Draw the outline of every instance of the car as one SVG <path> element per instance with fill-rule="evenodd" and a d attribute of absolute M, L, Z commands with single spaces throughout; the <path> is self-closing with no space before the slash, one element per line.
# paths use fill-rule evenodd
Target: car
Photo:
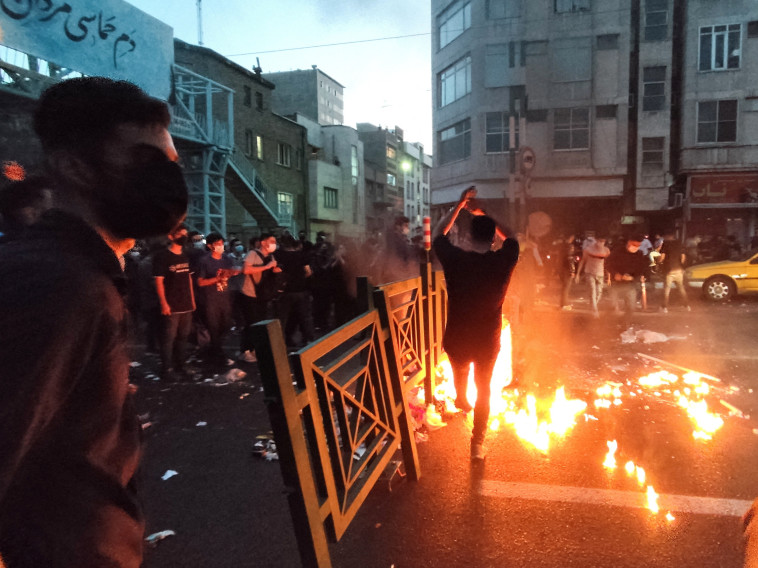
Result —
<path fill-rule="evenodd" d="M 725 302 L 734 298 L 737 294 L 752 293 L 758 293 L 758 249 L 754 249 L 744 254 L 737 260 L 727 260 L 689 266 L 685 271 L 685 279 L 690 287 L 701 289 L 704 298 L 714 302 Z"/>

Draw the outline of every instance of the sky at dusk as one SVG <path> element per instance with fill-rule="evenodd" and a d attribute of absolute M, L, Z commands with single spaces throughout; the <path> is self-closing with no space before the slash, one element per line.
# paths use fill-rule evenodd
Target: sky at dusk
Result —
<path fill-rule="evenodd" d="M 204 45 L 248 68 L 253 68 L 258 57 L 264 73 L 318 67 L 344 86 L 345 124 L 354 127 L 357 122 L 368 122 L 390 128 L 398 126 L 404 130 L 405 140 L 424 143 L 426 153 L 432 153 L 430 1 L 426 0 L 284 0 L 202 0 Z M 133 5 L 174 28 L 174 36 L 193 44 L 198 44 L 197 0 L 127 0 Z M 411 35 L 415 37 L 314 48 L 290 50 L 294 48 Z"/>

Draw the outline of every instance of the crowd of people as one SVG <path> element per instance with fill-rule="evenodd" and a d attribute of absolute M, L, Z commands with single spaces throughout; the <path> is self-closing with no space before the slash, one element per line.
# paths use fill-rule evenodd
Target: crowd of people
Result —
<path fill-rule="evenodd" d="M 205 236 L 182 225 L 164 239 L 138 242 L 125 258 L 130 311 L 135 317 L 133 329 L 141 335 L 148 352 L 161 354 L 161 377 L 171 381 L 191 380 L 195 373 L 187 368 L 188 342 L 197 348 L 197 358 L 208 371 L 220 371 L 236 358 L 250 362 L 257 360 L 249 326 L 266 319 L 277 318 L 281 321 L 288 349 L 295 350 L 358 315 L 356 276 L 366 276 L 372 285 L 418 276 L 423 251 L 420 241 L 409 238 L 409 219 L 399 216 L 386 238 L 377 233 L 361 244 L 351 239 L 341 238 L 335 243 L 325 231 L 319 231 L 312 243 L 304 230 L 295 237 L 286 230 L 280 234 L 264 233 L 244 243 L 233 235 L 226 239 L 215 232 Z M 234 353 L 225 351 L 224 345 L 229 333 L 239 334 L 239 349 Z"/>

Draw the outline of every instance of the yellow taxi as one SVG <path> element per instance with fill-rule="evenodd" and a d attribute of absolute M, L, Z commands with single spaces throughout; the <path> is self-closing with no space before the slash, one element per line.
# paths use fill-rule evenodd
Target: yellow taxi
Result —
<path fill-rule="evenodd" d="M 758 292 L 758 248 L 746 253 L 738 260 L 727 260 L 690 266 L 685 271 L 685 277 L 690 287 L 700 289 L 706 299 L 716 302 L 726 302 L 738 294 Z"/>

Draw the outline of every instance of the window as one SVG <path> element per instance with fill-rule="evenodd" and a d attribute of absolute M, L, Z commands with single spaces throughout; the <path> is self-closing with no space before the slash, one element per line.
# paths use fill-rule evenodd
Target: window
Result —
<path fill-rule="evenodd" d="M 750 21 L 747 25 L 747 37 L 750 38 L 757 38 L 758 36 L 758 21 Z"/>
<path fill-rule="evenodd" d="M 606 34 L 597 36 L 597 50 L 614 50 L 618 49 L 619 34 Z"/>
<path fill-rule="evenodd" d="M 487 18 L 491 19 L 518 18 L 520 16 L 521 0 L 487 0 Z"/>
<path fill-rule="evenodd" d="M 700 28 L 700 42 L 699 71 L 738 69 L 740 65 L 741 53 L 741 24 L 736 24 L 725 25 L 705 26 Z"/>
<path fill-rule="evenodd" d="M 387 173 L 387 184 L 392 186 L 396 186 L 397 184 L 396 176 L 393 174 Z"/>
<path fill-rule="evenodd" d="M 276 146 L 278 147 L 277 160 L 277 164 L 286 167 L 291 167 L 292 147 L 288 144 L 284 143 L 280 143 Z"/>
<path fill-rule="evenodd" d="M 642 111 L 659 111 L 664 109 L 666 100 L 665 92 L 666 70 L 666 66 L 658 66 L 654 67 L 647 67 L 643 68 L 643 90 Z"/>
<path fill-rule="evenodd" d="M 470 120 L 468 118 L 438 132 L 439 142 L 438 147 L 439 163 L 443 164 L 468 158 L 471 150 L 471 127 Z"/>
<path fill-rule="evenodd" d="M 260 92 L 255 92 L 256 109 L 261 110 L 263 110 L 263 94 Z"/>
<path fill-rule="evenodd" d="M 253 156 L 254 146 L 254 141 L 253 132 L 249 129 L 245 131 L 245 144 L 244 151 L 245 155 L 249 156 Z"/>
<path fill-rule="evenodd" d="M 508 152 L 510 148 L 509 114 L 505 112 L 487 112 L 485 118 L 486 125 L 485 144 L 485 153 L 501 153 Z M 515 127 L 514 138 L 514 148 L 519 148 L 518 118 L 513 121 Z"/>
<path fill-rule="evenodd" d="M 440 73 L 439 82 L 440 107 L 443 107 L 471 92 L 471 56 L 466 56 Z"/>
<path fill-rule="evenodd" d="M 507 60 L 508 53 L 507 44 L 490 44 L 485 46 L 485 87 L 502 87 L 507 85 L 508 75 L 508 58 Z"/>
<path fill-rule="evenodd" d="M 617 115 L 617 105 L 598 105 L 596 108 L 596 118 L 601 119 L 615 119 Z"/>
<path fill-rule="evenodd" d="M 556 13 L 577 12 L 586 11 L 590 11 L 590 0 L 555 0 L 554 5 L 554 9 Z"/>
<path fill-rule="evenodd" d="M 458 0 L 453 3 L 438 16 L 437 20 L 439 35 L 439 48 L 441 49 L 447 45 L 460 35 L 471 26 L 471 11 L 470 2 L 466 1 Z"/>
<path fill-rule="evenodd" d="M 324 187 L 324 208 L 334 209 L 338 209 L 338 190 L 334 188 Z"/>
<path fill-rule="evenodd" d="M 664 168 L 664 151 L 665 137 L 652 137 L 648 138 L 642 137 L 642 174 L 660 174 Z"/>
<path fill-rule="evenodd" d="M 551 81 L 558 83 L 586 81 L 591 80 L 592 60 L 592 37 L 576 38 L 557 39 L 551 43 Z"/>
<path fill-rule="evenodd" d="M 358 186 L 359 177 L 360 173 L 360 169 L 358 155 L 358 151 L 357 147 L 353 145 L 351 148 L 351 183 L 354 188 Z"/>
<path fill-rule="evenodd" d="M 250 107 L 252 103 L 252 94 L 251 87 L 246 85 L 243 88 L 244 97 L 243 104 L 246 106 Z"/>
<path fill-rule="evenodd" d="M 280 223 L 286 224 L 290 223 L 293 215 L 293 198 L 292 194 L 280 192 L 278 194 L 278 215 Z"/>
<path fill-rule="evenodd" d="M 574 150 L 589 149 L 589 108 L 571 108 L 569 109 L 556 109 L 554 112 L 554 150 Z"/>
<path fill-rule="evenodd" d="M 389 145 L 388 145 L 386 149 L 386 154 L 387 158 L 391 159 L 395 159 L 396 157 L 396 150 L 393 146 Z"/>
<path fill-rule="evenodd" d="M 704 101 L 698 103 L 698 116 L 697 143 L 736 142 L 737 118 L 737 100 L 721 100 L 719 101 Z"/>
<path fill-rule="evenodd" d="M 653 41 L 666 40 L 668 36 L 668 0 L 645 0 L 644 31 L 644 39 L 647 41 Z"/>
<path fill-rule="evenodd" d="M 255 157 L 259 160 L 263 160 L 263 141 L 262 136 L 258 135 L 255 138 Z"/>

